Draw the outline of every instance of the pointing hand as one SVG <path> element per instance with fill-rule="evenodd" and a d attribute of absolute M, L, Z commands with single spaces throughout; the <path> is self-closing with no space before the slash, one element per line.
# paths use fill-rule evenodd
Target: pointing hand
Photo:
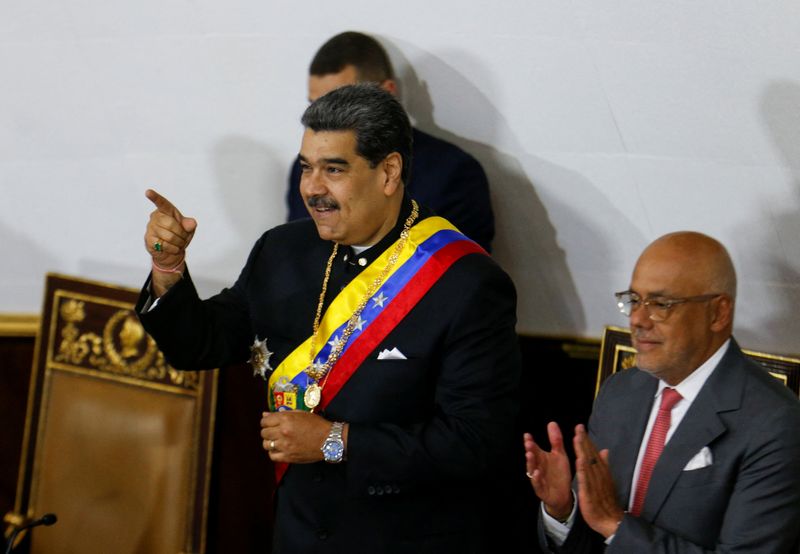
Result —
<path fill-rule="evenodd" d="M 184 265 L 186 250 L 193 237 L 197 224 L 195 219 L 186 217 L 167 199 L 149 188 L 144 195 L 157 207 L 150 215 L 144 238 L 146 250 L 150 253 L 153 261 L 153 283 L 156 296 L 160 296 L 171 286 L 181 278 Z"/>

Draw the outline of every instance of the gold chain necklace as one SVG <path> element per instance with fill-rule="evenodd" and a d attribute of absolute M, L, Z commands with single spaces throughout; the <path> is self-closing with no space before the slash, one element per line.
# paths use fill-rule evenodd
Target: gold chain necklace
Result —
<path fill-rule="evenodd" d="M 310 358 L 309 365 L 304 371 L 314 382 L 309 385 L 304 394 L 304 401 L 306 406 L 313 410 L 321 402 L 322 390 L 331 369 L 338 359 L 360 319 L 360 315 L 366 306 L 369 300 L 383 283 L 388 274 L 396 263 L 409 235 L 409 230 L 419 215 L 417 202 L 412 199 L 412 212 L 406 220 L 395 248 L 380 275 L 374 279 L 354 312 L 348 321 L 347 325 L 338 341 L 334 341 L 334 347 L 327 360 L 324 364 L 314 363 L 316 343 L 322 311 L 333 262 L 338 251 L 338 243 L 334 244 L 333 250 L 327 262 L 324 278 L 315 316 L 310 346 Z"/>

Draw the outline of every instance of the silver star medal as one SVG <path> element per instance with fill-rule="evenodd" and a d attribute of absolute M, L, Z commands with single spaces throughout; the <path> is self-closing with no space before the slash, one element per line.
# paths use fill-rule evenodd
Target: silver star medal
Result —
<path fill-rule="evenodd" d="M 378 297 L 371 298 L 374 303 L 373 308 L 378 307 L 378 306 L 382 308 L 384 307 L 384 303 L 390 299 L 384 295 L 383 291 L 382 290 Z"/>
<path fill-rule="evenodd" d="M 336 335 L 334 335 L 333 339 L 327 343 L 334 350 L 338 348 L 341 342 L 341 339 Z"/>
<path fill-rule="evenodd" d="M 260 341 L 256 335 L 253 345 L 250 347 L 251 355 L 249 362 L 252 366 L 254 371 L 253 376 L 262 376 L 262 379 L 267 380 L 267 373 L 273 371 L 273 369 L 268 362 L 273 354 L 267 347 L 267 339 L 261 340 Z"/>
<path fill-rule="evenodd" d="M 362 319 L 359 314 L 357 321 L 354 326 L 354 329 L 356 329 L 360 332 L 363 332 L 363 327 L 367 322 L 366 320 Z"/>

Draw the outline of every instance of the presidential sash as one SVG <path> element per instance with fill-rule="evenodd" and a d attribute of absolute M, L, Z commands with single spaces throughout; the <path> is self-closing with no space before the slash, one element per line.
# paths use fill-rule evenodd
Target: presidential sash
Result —
<path fill-rule="evenodd" d="M 338 359 L 327 375 L 320 408 L 326 407 L 367 357 L 402 320 L 455 261 L 470 253 L 486 253 L 481 247 L 463 235 L 444 218 L 430 217 L 419 222 L 409 230 L 409 237 L 399 254 L 397 261 L 380 286 L 369 299 Z M 321 319 L 312 363 L 324 364 L 341 339 L 342 333 L 372 284 L 385 268 L 396 247 L 397 241 L 346 286 L 333 300 Z M 269 407 L 270 411 L 308 410 L 303 401 L 303 392 L 313 381 L 304 371 L 311 361 L 311 336 L 291 352 L 273 372 L 269 380 Z M 285 470 L 285 464 L 275 464 L 278 481 Z"/>

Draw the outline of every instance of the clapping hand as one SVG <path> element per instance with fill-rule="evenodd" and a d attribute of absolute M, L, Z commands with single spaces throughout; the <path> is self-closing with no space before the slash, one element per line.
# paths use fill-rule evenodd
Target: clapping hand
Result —
<path fill-rule="evenodd" d="M 558 425 L 554 422 L 550 422 L 547 427 L 548 436 L 551 446 L 551 452 L 543 451 L 534 441 L 529 433 L 524 434 L 524 442 L 526 461 L 526 471 L 535 492 L 543 503 L 548 514 L 559 520 L 565 520 L 570 514 L 573 507 L 573 499 L 571 489 L 572 478 L 568 458 L 564 448 L 563 437 Z"/>
<path fill-rule="evenodd" d="M 617 503 L 614 485 L 608 463 L 608 449 L 598 451 L 590 439 L 584 426 L 578 424 L 573 442 L 576 454 L 576 470 L 578 485 L 578 500 L 582 517 L 590 527 L 607 538 L 615 533 L 624 515 L 624 511 Z"/>

